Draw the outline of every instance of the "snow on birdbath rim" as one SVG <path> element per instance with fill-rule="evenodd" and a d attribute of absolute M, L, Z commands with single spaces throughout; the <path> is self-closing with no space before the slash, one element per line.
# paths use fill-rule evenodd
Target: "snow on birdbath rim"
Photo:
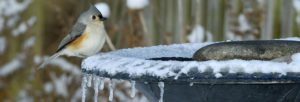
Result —
<path fill-rule="evenodd" d="M 191 58 L 196 50 L 202 47 L 213 43 L 188 43 L 184 44 L 162 45 L 156 46 L 125 49 L 104 54 L 100 54 L 89 57 L 85 59 L 82 63 L 82 71 L 85 73 L 97 75 L 101 77 L 107 77 L 119 79 L 135 80 L 138 81 L 158 82 L 162 81 L 167 82 L 196 82 L 205 83 L 216 82 L 215 79 L 217 79 L 222 83 L 245 83 L 257 83 L 261 82 L 264 83 L 268 82 L 271 83 L 294 82 L 300 82 L 299 78 L 300 74 L 298 74 L 300 71 L 300 54 L 297 53 L 292 56 L 292 62 L 290 63 L 255 60 L 241 60 L 237 59 L 222 61 L 211 60 L 207 61 L 200 62 L 196 61 L 167 61 L 147 60 L 152 58 L 167 57 L 180 57 Z M 297 37 L 297 39 L 293 38 L 293 40 L 299 40 Z"/>
<path fill-rule="evenodd" d="M 300 83 L 300 53 L 297 53 L 291 56 L 292 61 L 290 63 L 254 60 L 241 60 L 237 59 L 222 61 L 211 60 L 207 61 L 166 61 L 148 60 L 152 58 L 169 57 L 175 57 L 192 58 L 193 55 L 198 49 L 213 43 L 187 43 L 185 44 L 163 45 L 149 47 L 145 47 L 126 49 L 92 56 L 83 60 L 82 65 L 83 76 L 82 87 L 82 102 L 85 102 L 87 88 L 92 86 L 92 80 L 93 78 L 94 96 L 94 101 L 97 102 L 98 91 L 102 91 L 104 83 L 103 81 L 103 77 L 109 78 L 131 80 L 131 96 L 135 97 L 135 82 L 146 82 L 157 83 L 160 91 L 159 102 L 163 102 L 164 98 L 164 83 L 187 83 L 192 87 L 193 83 L 208 84 L 263 84 L 286 83 Z M 109 101 L 113 100 L 114 81 L 109 81 Z M 299 38 L 290 38 L 285 40 L 300 40 Z"/>

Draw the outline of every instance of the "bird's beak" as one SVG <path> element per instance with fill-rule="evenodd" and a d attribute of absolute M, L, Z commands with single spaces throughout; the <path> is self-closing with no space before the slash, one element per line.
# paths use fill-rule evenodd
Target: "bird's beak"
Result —
<path fill-rule="evenodd" d="M 104 21 L 108 18 L 105 17 L 102 17 L 101 16 L 100 21 Z"/>

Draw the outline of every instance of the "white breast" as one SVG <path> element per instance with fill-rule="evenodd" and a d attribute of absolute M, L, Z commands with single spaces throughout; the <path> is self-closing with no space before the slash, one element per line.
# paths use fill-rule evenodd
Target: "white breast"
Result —
<path fill-rule="evenodd" d="M 104 27 L 99 24 L 100 25 L 88 25 L 86 28 L 85 32 L 88 32 L 85 34 L 88 34 L 86 39 L 79 45 L 82 46 L 74 51 L 67 51 L 73 53 L 69 55 L 74 56 L 90 56 L 95 54 L 101 50 L 105 42 L 105 38 L 106 34 Z"/>
<path fill-rule="evenodd" d="M 95 54 L 101 50 L 105 42 L 105 38 L 106 34 L 105 30 L 103 26 L 99 27 L 101 26 L 93 26 L 89 28 L 87 28 L 87 32 L 90 32 L 87 41 L 83 43 L 87 50 L 83 51 L 84 54 L 90 56 L 90 55 L 94 55 Z"/>

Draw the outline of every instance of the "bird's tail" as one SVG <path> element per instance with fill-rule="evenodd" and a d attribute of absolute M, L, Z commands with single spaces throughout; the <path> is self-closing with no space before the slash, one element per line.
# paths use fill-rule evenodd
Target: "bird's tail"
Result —
<path fill-rule="evenodd" d="M 56 53 L 50 57 L 46 59 L 46 60 L 42 62 L 42 65 L 41 63 L 37 69 L 39 69 L 43 68 L 48 64 L 54 59 L 60 56 L 61 55 L 63 54 L 60 52 L 58 52 Z"/>
<path fill-rule="evenodd" d="M 112 43 L 112 42 L 106 32 L 105 37 L 106 41 L 108 44 L 111 50 L 114 51 L 117 49 L 115 47 Z"/>

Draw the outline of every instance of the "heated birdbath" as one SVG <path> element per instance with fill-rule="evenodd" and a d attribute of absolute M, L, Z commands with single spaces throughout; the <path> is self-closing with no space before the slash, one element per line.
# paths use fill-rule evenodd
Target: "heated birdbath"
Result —
<path fill-rule="evenodd" d="M 83 82 L 82 80 L 83 98 L 83 102 L 85 99 L 85 95 L 87 87 L 94 87 L 96 97 L 98 94 L 98 90 L 103 88 L 103 78 L 127 80 L 132 83 L 132 95 L 134 98 L 135 88 L 144 94 L 150 102 L 255 102 L 273 102 L 278 101 L 282 102 L 293 101 L 300 101 L 300 54 L 296 53 L 300 51 L 300 42 L 296 41 L 282 40 L 270 40 L 268 41 L 244 41 L 205 43 L 193 43 L 166 45 L 162 45 L 150 47 L 145 47 L 124 49 L 108 53 L 95 55 L 87 58 L 82 62 Z M 113 93 L 112 81 L 109 84 L 109 100 L 112 101 Z"/>

